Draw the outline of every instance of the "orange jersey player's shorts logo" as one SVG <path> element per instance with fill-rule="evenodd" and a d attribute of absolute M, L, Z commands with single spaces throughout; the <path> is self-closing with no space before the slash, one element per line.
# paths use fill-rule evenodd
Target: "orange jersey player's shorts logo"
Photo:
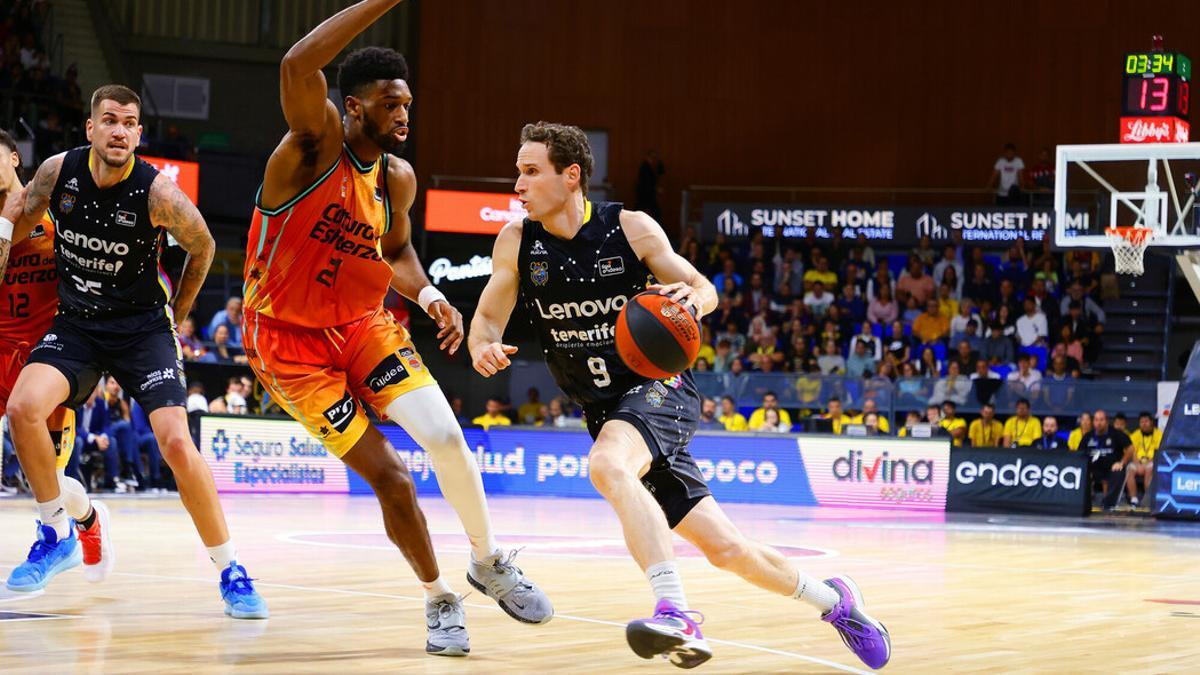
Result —
<path fill-rule="evenodd" d="M 368 375 L 366 384 L 374 393 L 380 393 L 387 386 L 403 381 L 409 377 L 409 372 L 400 359 L 400 351 L 386 356 Z M 413 350 L 405 348 L 411 354 Z"/>

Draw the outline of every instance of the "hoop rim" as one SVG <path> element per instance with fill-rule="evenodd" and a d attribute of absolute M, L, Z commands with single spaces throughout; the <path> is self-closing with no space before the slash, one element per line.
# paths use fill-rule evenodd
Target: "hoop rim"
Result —
<path fill-rule="evenodd" d="M 1136 246 L 1141 245 L 1154 238 L 1157 231 L 1155 228 L 1140 226 L 1113 226 L 1105 229 L 1105 234 L 1110 237 L 1120 237 L 1130 244 Z"/>

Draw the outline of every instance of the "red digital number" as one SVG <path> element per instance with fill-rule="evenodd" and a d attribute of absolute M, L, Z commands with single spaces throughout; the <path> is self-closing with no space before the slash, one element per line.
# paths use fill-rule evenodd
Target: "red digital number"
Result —
<path fill-rule="evenodd" d="M 1162 77 L 1157 77 L 1152 79 L 1154 91 L 1151 91 L 1151 97 L 1157 99 L 1158 103 L 1152 103 L 1149 109 L 1154 112 L 1161 112 L 1167 108 L 1168 95 L 1170 82 L 1168 78 Z"/>
<path fill-rule="evenodd" d="M 1189 83 L 1181 81 L 1179 91 L 1179 99 L 1178 108 L 1180 115 L 1186 117 L 1189 113 L 1190 94 Z"/>

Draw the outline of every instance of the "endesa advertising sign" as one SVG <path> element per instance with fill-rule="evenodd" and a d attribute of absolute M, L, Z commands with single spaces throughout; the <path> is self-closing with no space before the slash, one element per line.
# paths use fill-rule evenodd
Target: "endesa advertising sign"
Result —
<path fill-rule="evenodd" d="M 760 231 L 765 237 L 789 240 L 804 240 L 811 236 L 818 240 L 829 240 L 839 231 L 845 239 L 852 240 L 861 234 L 867 239 L 906 247 L 914 245 L 924 236 L 929 236 L 935 243 L 952 240 L 952 233 L 958 232 L 964 242 L 985 246 L 1007 247 L 1017 239 L 1038 243 L 1053 233 L 1054 211 L 1048 208 L 990 207 L 971 208 L 929 207 L 818 206 L 789 204 L 725 203 L 707 202 L 703 210 L 702 236 L 711 240 L 719 233 L 733 239 L 745 239 Z M 1081 210 L 1068 213 L 1067 232 L 1087 232 L 1089 215 Z"/>
<path fill-rule="evenodd" d="M 144 155 L 137 156 L 154 166 L 158 171 L 176 183 L 193 204 L 198 203 L 199 172 L 199 164 L 195 162 L 161 158 Z"/>
<path fill-rule="evenodd" d="M 497 235 L 507 222 L 524 219 L 527 215 L 522 205 L 513 193 L 491 193 L 442 190 L 430 189 L 426 194 L 425 231 L 430 232 L 445 232 L 467 234 Z"/>
<path fill-rule="evenodd" d="M 946 508 L 948 471 L 950 463 L 950 445 L 948 440 L 919 440 L 800 436 L 796 439 L 814 496 L 820 505 L 881 508 L 888 509 L 942 511 Z"/>
<path fill-rule="evenodd" d="M 1041 451 L 1030 449 L 990 449 L 956 448 L 952 452 L 947 508 L 952 511 L 1018 513 L 1080 516 L 1091 512 L 1088 485 L 1088 456 L 1082 453 L 1059 451 Z"/>

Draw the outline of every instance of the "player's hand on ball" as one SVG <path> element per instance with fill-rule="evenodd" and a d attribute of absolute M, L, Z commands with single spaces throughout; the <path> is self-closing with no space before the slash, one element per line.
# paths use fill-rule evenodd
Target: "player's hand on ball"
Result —
<path fill-rule="evenodd" d="M 465 337 L 463 322 L 461 313 L 447 302 L 443 300 L 437 300 L 430 304 L 428 310 L 429 316 L 437 323 L 439 330 L 437 337 L 441 342 L 439 349 L 448 350 L 448 354 L 454 355 Z"/>
<path fill-rule="evenodd" d="M 518 351 L 517 347 L 496 342 L 492 342 L 479 348 L 473 356 L 473 365 L 476 371 L 485 377 L 489 377 L 510 366 L 511 362 L 508 357 Z"/>
<path fill-rule="evenodd" d="M 695 289 L 685 282 L 679 282 L 666 285 L 658 284 L 654 284 L 647 287 L 647 290 L 656 291 L 681 304 L 692 312 L 693 316 L 698 317 L 700 313 L 700 308 Z"/>

